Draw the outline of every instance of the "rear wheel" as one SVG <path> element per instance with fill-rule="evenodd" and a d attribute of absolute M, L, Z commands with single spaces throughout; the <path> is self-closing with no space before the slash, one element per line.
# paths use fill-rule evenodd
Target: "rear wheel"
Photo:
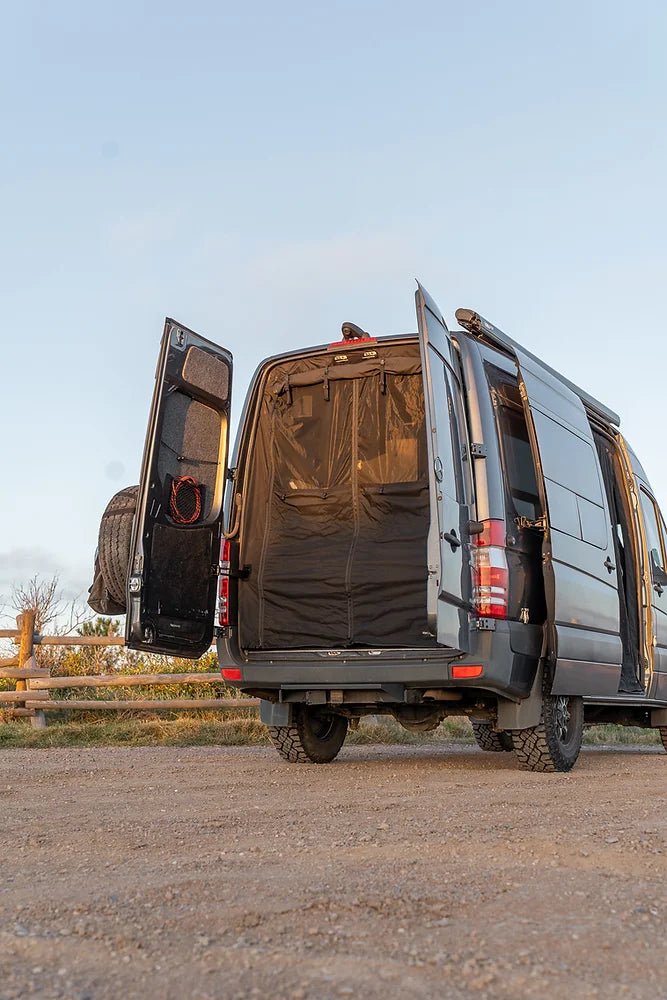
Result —
<path fill-rule="evenodd" d="M 666 752 L 667 750 L 667 727 L 660 727 L 659 732 L 662 744 Z"/>
<path fill-rule="evenodd" d="M 507 732 L 498 732 L 493 729 L 490 723 L 473 719 L 471 720 L 474 737 L 478 745 L 483 751 L 492 752 L 511 752 L 514 748 L 511 734 Z"/>
<path fill-rule="evenodd" d="M 282 758 L 291 763 L 329 763 L 336 757 L 345 740 L 348 727 L 348 718 L 318 711 L 304 706 L 296 706 L 294 710 L 294 720 L 292 725 L 288 726 L 269 727 L 269 733 L 275 747 Z"/>
<path fill-rule="evenodd" d="M 583 700 L 579 697 L 557 696 L 549 694 L 550 680 L 545 672 L 541 719 L 537 726 L 526 729 L 512 731 L 513 746 L 522 769 L 540 772 L 567 772 L 573 767 L 579 755 L 583 736 L 584 718 Z"/>

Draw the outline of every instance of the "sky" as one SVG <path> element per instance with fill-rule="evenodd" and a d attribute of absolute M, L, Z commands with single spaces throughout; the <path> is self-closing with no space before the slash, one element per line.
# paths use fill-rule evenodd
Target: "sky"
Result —
<path fill-rule="evenodd" d="M 74 598 L 88 588 L 100 516 L 111 494 L 137 480 L 164 315 L 174 317 L 235 354 L 234 411 L 238 418 L 251 373 L 265 355 L 337 339 L 344 319 L 380 335 L 415 330 L 415 277 L 426 286 L 449 321 L 460 306 L 473 308 L 621 414 L 623 428 L 667 507 L 664 427 L 666 349 L 667 5 L 656 2 L 448 2 L 343 0 L 228 3 L 222 0 L 92 3 L 25 1 L 3 7 L 3 55 L 0 65 L 0 292 L 3 323 L 1 372 L 0 607 L 16 581 L 59 573 L 65 595 Z"/>

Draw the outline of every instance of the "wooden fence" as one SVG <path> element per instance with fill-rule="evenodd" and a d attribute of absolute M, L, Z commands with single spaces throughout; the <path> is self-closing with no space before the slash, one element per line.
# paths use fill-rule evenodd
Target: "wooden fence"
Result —
<path fill-rule="evenodd" d="M 138 686 L 209 685 L 213 682 L 223 683 L 221 676 L 217 671 L 202 672 L 126 674 L 119 673 L 51 677 L 49 669 L 39 668 L 34 647 L 45 646 L 124 646 L 124 638 L 107 636 L 43 636 L 35 633 L 35 611 L 26 611 L 17 618 L 17 630 L 0 630 L 0 638 L 11 638 L 18 646 L 17 654 L 10 658 L 0 659 L 0 679 L 15 680 L 15 691 L 0 691 L 0 709 L 5 709 L 11 717 L 28 717 L 34 727 L 43 728 L 46 724 L 46 712 L 76 710 L 113 711 L 142 711 L 208 709 L 257 709 L 259 699 L 243 698 L 183 698 L 112 700 L 82 699 L 51 699 L 49 691 L 82 688 L 102 688 Z"/>

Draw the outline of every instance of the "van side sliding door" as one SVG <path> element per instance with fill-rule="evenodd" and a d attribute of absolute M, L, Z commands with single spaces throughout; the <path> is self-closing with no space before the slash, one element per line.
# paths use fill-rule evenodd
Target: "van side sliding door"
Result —
<path fill-rule="evenodd" d="M 461 392 L 452 364 L 452 347 L 450 335 L 440 311 L 425 289 L 420 284 L 416 293 L 416 303 L 426 408 L 431 518 L 428 540 L 428 574 L 427 595 L 429 624 L 436 630 L 437 642 L 464 653 L 469 647 L 468 613 L 470 609 L 471 578 L 467 539 L 467 524 L 469 513 L 463 493 L 461 438 L 465 428 L 458 428 L 453 393 Z"/>
<path fill-rule="evenodd" d="M 622 661 L 618 583 L 609 511 L 593 436 L 583 403 L 573 391 L 543 368 L 535 359 L 517 351 L 521 392 L 544 491 L 543 502 L 547 520 L 544 537 L 544 573 L 550 629 L 550 653 L 557 660 L 552 693 L 565 695 L 610 696 L 618 693 Z"/>

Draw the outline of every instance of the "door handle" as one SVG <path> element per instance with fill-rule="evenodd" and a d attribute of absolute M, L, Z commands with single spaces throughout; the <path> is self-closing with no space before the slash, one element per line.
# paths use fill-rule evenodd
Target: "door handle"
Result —
<path fill-rule="evenodd" d="M 455 529 L 453 529 L 449 532 L 443 533 L 441 537 L 450 544 L 453 552 L 462 545 L 461 540 L 457 537 Z"/>
<path fill-rule="evenodd" d="M 609 556 L 605 559 L 604 565 L 610 574 L 612 573 L 615 568 L 616 568 L 615 565 L 611 560 Z"/>

